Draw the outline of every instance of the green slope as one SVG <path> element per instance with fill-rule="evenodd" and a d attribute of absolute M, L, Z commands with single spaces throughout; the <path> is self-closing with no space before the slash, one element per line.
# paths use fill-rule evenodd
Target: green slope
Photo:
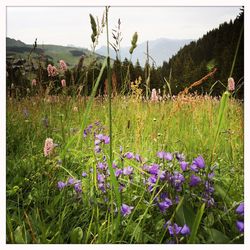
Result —
<path fill-rule="evenodd" d="M 88 49 L 56 45 L 42 45 L 38 44 L 33 54 L 33 58 L 43 57 L 47 57 L 49 61 L 54 63 L 54 64 L 58 63 L 61 59 L 65 61 L 68 65 L 69 67 L 73 67 L 77 64 L 79 60 L 82 55 L 87 58 L 85 58 L 85 63 L 89 62 L 88 61 L 88 56 L 92 53 Z M 6 51 L 7 57 L 12 56 L 10 57 L 18 58 L 27 59 L 31 50 L 32 50 L 33 46 L 34 45 L 28 45 L 20 41 L 14 40 L 16 39 L 6 38 Z M 95 54 L 98 60 L 103 60 L 104 57 L 100 55 L 96 54 Z"/>

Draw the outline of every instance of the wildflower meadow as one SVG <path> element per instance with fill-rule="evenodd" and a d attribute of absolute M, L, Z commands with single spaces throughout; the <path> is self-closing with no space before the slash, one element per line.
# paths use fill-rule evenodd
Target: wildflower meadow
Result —
<path fill-rule="evenodd" d="M 125 68 L 125 73 L 118 71 L 122 81 L 118 85 L 114 68 L 115 63 L 110 57 L 110 50 L 114 48 L 119 59 L 119 21 L 114 43 L 108 40 L 113 28 L 109 26 L 109 15 L 112 15 L 112 8 L 106 7 L 100 20 L 90 15 L 92 54 L 79 59 L 79 64 L 71 68 L 63 57 L 57 63 L 40 59 L 37 68 L 33 66 L 37 60 L 32 53 L 37 49 L 35 42 L 27 60 L 28 68 L 25 75 L 16 73 L 12 67 L 8 68 L 7 119 L 6 196 L 6 243 L 31 244 L 69 243 L 76 244 L 102 244 L 106 243 L 119 244 L 240 244 L 244 243 L 244 167 L 243 140 L 244 136 L 243 101 L 235 96 L 238 84 L 233 73 L 239 47 L 238 45 L 233 52 L 232 70 L 220 94 L 202 93 L 193 92 L 188 88 L 174 95 L 171 86 L 171 78 L 163 80 L 161 90 L 153 88 L 150 75 L 132 78 L 130 63 Z M 107 54 L 100 62 L 95 55 L 95 49 L 100 36 L 107 36 Z M 132 58 L 140 34 L 139 30 L 133 35 L 129 52 Z M 18 86 L 21 82 L 28 85 L 24 88 Z M 203 85 L 200 81 L 196 86 Z"/>

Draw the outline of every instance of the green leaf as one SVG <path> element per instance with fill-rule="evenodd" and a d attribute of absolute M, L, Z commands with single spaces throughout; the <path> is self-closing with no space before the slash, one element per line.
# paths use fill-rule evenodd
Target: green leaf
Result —
<path fill-rule="evenodd" d="M 25 244 L 25 241 L 23 235 L 22 228 L 23 227 L 19 226 L 15 229 L 14 235 L 15 241 L 15 243 L 20 244 Z"/>
<path fill-rule="evenodd" d="M 221 197 L 223 201 L 224 200 L 227 204 L 231 204 L 232 200 L 230 198 L 227 194 L 226 192 L 220 185 L 216 184 L 214 186 L 215 190 L 215 194 Z"/>
<path fill-rule="evenodd" d="M 195 243 L 195 241 L 198 231 L 201 221 L 204 211 L 205 207 L 205 203 L 203 203 L 198 211 L 193 224 L 190 237 L 188 243 L 191 244 Z"/>
<path fill-rule="evenodd" d="M 213 226 L 214 222 L 214 217 L 213 213 L 209 213 L 208 215 L 204 220 L 205 225 L 208 227 L 209 227 Z"/>
<path fill-rule="evenodd" d="M 211 228 L 211 230 L 209 227 L 208 231 L 210 235 L 210 238 L 209 242 L 219 244 L 228 243 L 230 240 L 225 234 L 220 231 L 216 230 L 218 229 Z"/>
<path fill-rule="evenodd" d="M 83 237 L 83 232 L 81 228 L 79 227 L 77 227 L 73 229 L 71 233 L 70 238 L 71 243 L 81 243 L 81 241 Z"/>

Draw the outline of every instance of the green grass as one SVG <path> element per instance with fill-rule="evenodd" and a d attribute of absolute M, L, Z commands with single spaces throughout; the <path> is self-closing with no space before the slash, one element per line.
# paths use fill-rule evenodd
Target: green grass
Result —
<path fill-rule="evenodd" d="M 244 237 L 237 230 L 235 226 L 236 217 L 235 210 L 238 204 L 244 199 L 243 186 L 243 104 L 234 99 L 230 99 L 214 147 L 215 133 L 218 127 L 219 100 L 208 97 L 180 98 L 176 100 L 157 103 L 138 102 L 130 98 L 118 97 L 112 100 L 113 158 L 120 167 L 131 165 L 134 169 L 134 177 L 132 183 L 126 175 L 120 178 L 126 185 L 125 192 L 121 193 L 122 202 L 134 207 L 130 215 L 122 219 L 116 240 L 113 236 L 116 230 L 115 215 L 110 212 L 116 202 L 115 193 L 110 190 L 104 196 L 98 188 L 95 176 L 97 170 L 96 165 L 101 156 L 94 154 L 94 138 L 88 137 L 79 144 L 75 139 L 65 153 L 61 154 L 72 137 L 78 138 L 77 131 L 81 130 L 85 109 L 83 101 L 61 96 L 58 102 L 50 103 L 39 97 L 26 98 L 20 101 L 7 99 L 7 243 L 164 243 L 170 239 L 165 223 L 170 220 L 181 225 L 187 223 L 191 229 L 191 237 L 178 239 L 179 243 L 243 243 Z M 156 157 L 157 152 L 163 150 L 170 152 L 183 152 L 189 162 L 199 155 L 203 156 L 208 166 L 213 155 L 212 165 L 217 164 L 214 181 L 215 190 L 214 197 L 216 205 L 210 208 L 205 208 L 200 217 L 196 217 L 196 212 L 201 211 L 202 201 L 190 199 L 190 192 L 185 189 L 180 194 L 182 201 L 180 205 L 171 207 L 165 214 L 160 213 L 159 209 L 153 202 L 160 190 L 156 189 L 150 194 L 142 180 L 142 165 L 132 160 L 120 160 L 120 145 L 125 152 L 139 153 L 145 161 L 161 163 Z M 108 100 L 101 101 L 96 99 L 88 116 L 88 124 L 82 125 L 85 127 L 99 120 L 104 126 L 103 134 L 108 134 L 109 129 Z M 83 187 L 83 193 L 78 195 L 70 187 L 59 191 L 56 182 L 68 180 L 69 173 L 76 178 L 80 179 Z M 58 145 L 52 155 L 46 159 L 43 154 L 44 140 L 50 136 Z M 46 129 L 42 121 L 46 115 L 50 125 Z M 108 156 L 109 145 L 103 145 L 103 153 Z M 24 117 L 23 111 L 26 107 L 29 113 L 29 117 Z M 80 177 L 83 171 L 87 172 L 88 178 Z M 174 163 L 174 168 L 180 171 L 178 164 Z M 168 188 L 166 184 L 158 187 L 164 189 Z M 73 111 L 73 107 L 78 107 L 78 112 Z M 62 160 L 62 165 L 58 164 L 58 160 Z M 194 229 L 192 234 L 192 224 Z"/>

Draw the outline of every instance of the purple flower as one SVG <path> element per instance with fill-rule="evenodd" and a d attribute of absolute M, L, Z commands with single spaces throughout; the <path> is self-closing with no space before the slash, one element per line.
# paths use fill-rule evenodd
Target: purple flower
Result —
<path fill-rule="evenodd" d="M 241 204 L 237 207 L 236 212 L 237 213 L 243 216 L 244 214 L 244 202 L 241 202 L 243 203 L 239 203 Z"/>
<path fill-rule="evenodd" d="M 76 184 L 75 182 L 74 189 L 77 193 L 81 193 L 82 191 L 82 187 L 80 182 L 77 182 Z"/>
<path fill-rule="evenodd" d="M 67 184 L 61 181 L 59 181 L 57 185 L 59 190 L 62 190 L 66 185 Z"/>
<path fill-rule="evenodd" d="M 188 167 L 188 162 L 182 161 L 180 162 L 180 166 L 182 170 L 182 171 L 186 171 Z"/>
<path fill-rule="evenodd" d="M 133 173 L 133 168 L 130 166 L 126 167 L 123 169 L 123 174 L 125 175 L 129 175 Z"/>
<path fill-rule="evenodd" d="M 96 153 L 100 153 L 101 151 L 101 147 L 98 145 L 96 145 L 94 149 Z"/>
<path fill-rule="evenodd" d="M 214 188 L 210 182 L 206 181 L 205 184 L 205 189 L 208 194 L 210 193 L 210 194 L 214 192 Z"/>
<path fill-rule="evenodd" d="M 99 183 L 103 183 L 105 180 L 105 175 L 103 174 L 98 173 L 97 175 L 97 179 Z"/>
<path fill-rule="evenodd" d="M 149 171 L 149 166 L 144 164 L 142 167 L 143 170 L 145 171 Z"/>
<path fill-rule="evenodd" d="M 98 139 L 101 141 L 103 140 L 103 134 L 97 134 L 96 137 Z"/>
<path fill-rule="evenodd" d="M 112 168 L 115 169 L 117 169 L 117 165 L 114 161 L 112 164 Z"/>
<path fill-rule="evenodd" d="M 159 170 L 158 173 L 159 178 L 162 180 L 164 180 L 166 177 L 166 171 Z"/>
<path fill-rule="evenodd" d="M 74 184 L 75 181 L 74 178 L 70 177 L 68 180 L 67 185 L 71 185 Z"/>
<path fill-rule="evenodd" d="M 242 221 L 236 221 L 236 226 L 239 232 L 243 233 L 244 231 L 244 222 Z"/>
<path fill-rule="evenodd" d="M 103 136 L 104 145 L 105 144 L 109 144 L 110 142 L 110 137 L 108 136 Z"/>
<path fill-rule="evenodd" d="M 199 170 L 198 166 L 194 164 L 191 164 L 190 169 L 195 172 L 198 172 Z"/>
<path fill-rule="evenodd" d="M 202 156 L 198 156 L 198 157 L 194 159 L 193 164 L 197 166 L 197 167 L 201 169 L 205 168 L 205 162 Z"/>
<path fill-rule="evenodd" d="M 185 223 L 180 232 L 180 233 L 185 236 L 190 234 L 190 229 Z"/>
<path fill-rule="evenodd" d="M 87 177 L 87 173 L 86 172 L 82 172 L 82 177 Z"/>
<path fill-rule="evenodd" d="M 116 169 L 115 174 L 116 177 L 118 178 L 123 172 L 123 170 L 121 169 Z"/>
<path fill-rule="evenodd" d="M 149 165 L 148 172 L 151 174 L 157 174 L 159 170 L 159 165 L 154 163 L 150 166 Z"/>
<path fill-rule="evenodd" d="M 136 161 L 141 163 L 142 161 L 142 159 L 140 155 L 138 154 L 136 154 L 135 157 Z"/>
<path fill-rule="evenodd" d="M 176 159 L 180 162 L 185 161 L 185 155 L 180 153 L 176 153 Z"/>
<path fill-rule="evenodd" d="M 122 204 L 121 208 L 121 212 L 123 216 L 129 215 L 132 211 L 132 210 L 134 207 L 126 205 L 127 204 Z"/>
<path fill-rule="evenodd" d="M 87 136 L 87 132 L 84 128 L 83 135 L 83 137 L 86 138 Z"/>
<path fill-rule="evenodd" d="M 134 158 L 134 154 L 132 152 L 128 152 L 124 154 L 124 158 L 125 157 L 128 159 L 133 159 Z"/>
<path fill-rule="evenodd" d="M 201 182 L 201 178 L 197 176 L 193 175 L 192 175 L 190 179 L 190 183 L 189 184 L 191 187 L 196 186 Z"/>
<path fill-rule="evenodd" d="M 176 171 L 175 171 L 173 176 L 171 178 L 172 185 L 175 187 L 176 191 L 181 191 L 182 189 L 182 184 L 185 180 L 184 176 L 178 172 Z"/>
<path fill-rule="evenodd" d="M 170 236 L 175 236 L 179 234 L 182 229 L 182 227 L 178 226 L 175 222 L 173 226 L 171 225 L 168 226 L 168 228 Z"/>
<path fill-rule="evenodd" d="M 98 168 L 103 170 L 107 168 L 107 165 L 106 164 L 102 162 L 98 162 L 97 166 Z"/>
<path fill-rule="evenodd" d="M 104 183 L 98 183 L 98 186 L 100 190 L 104 193 L 106 192 L 105 186 Z"/>
<path fill-rule="evenodd" d="M 94 143 L 96 146 L 100 144 L 101 142 L 101 140 L 97 139 L 94 141 Z"/>
<path fill-rule="evenodd" d="M 211 180 L 215 175 L 214 172 L 212 172 L 208 174 L 208 178 Z"/>
<path fill-rule="evenodd" d="M 157 153 L 157 157 L 159 157 L 161 159 L 165 158 L 164 157 L 165 152 L 164 151 L 160 151 Z"/>
<path fill-rule="evenodd" d="M 172 161 L 173 157 L 171 153 L 167 152 L 166 152 L 164 156 L 164 159 L 170 161 Z"/>
<path fill-rule="evenodd" d="M 166 198 L 165 199 L 165 200 L 161 202 L 158 203 L 158 207 L 160 208 L 161 212 L 165 212 L 167 208 L 168 209 L 172 204 L 172 201 L 170 199 Z"/>
<path fill-rule="evenodd" d="M 157 155 L 160 159 L 164 159 L 170 161 L 174 158 L 173 157 L 171 153 L 162 151 L 159 151 L 157 154 Z"/>
<path fill-rule="evenodd" d="M 125 186 L 125 185 L 120 183 L 119 188 L 119 192 L 122 192 L 124 190 Z"/>
<path fill-rule="evenodd" d="M 157 180 L 156 176 L 152 175 L 148 178 L 148 182 L 151 184 L 155 184 Z"/>

